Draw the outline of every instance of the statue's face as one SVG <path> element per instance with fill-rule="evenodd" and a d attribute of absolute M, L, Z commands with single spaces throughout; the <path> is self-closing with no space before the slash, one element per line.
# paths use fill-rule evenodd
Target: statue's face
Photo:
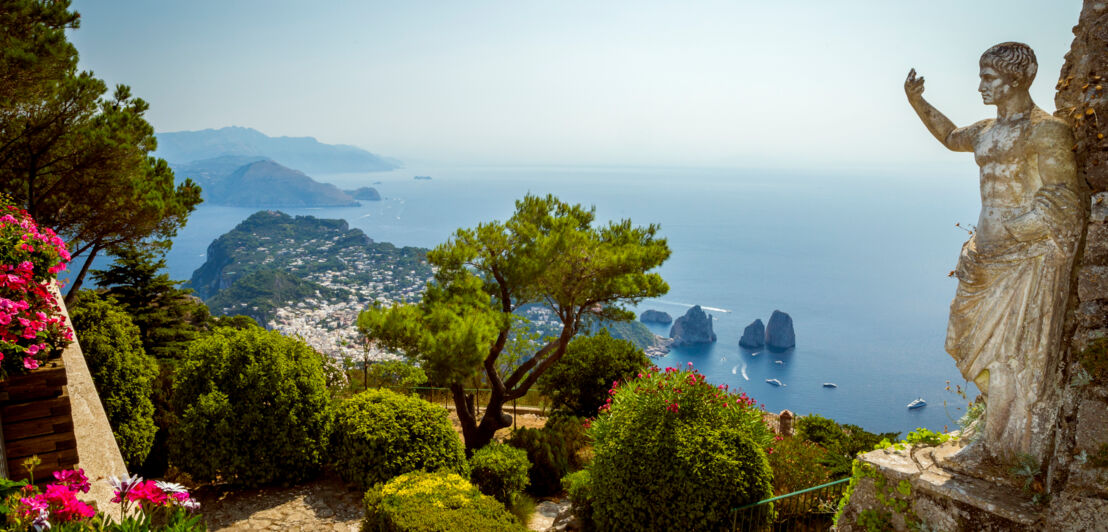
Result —
<path fill-rule="evenodd" d="M 1012 81 L 991 67 L 986 66 L 980 68 L 980 83 L 978 89 L 982 96 L 984 103 L 988 105 L 994 105 L 1008 98 L 1015 88 L 1012 85 Z"/>

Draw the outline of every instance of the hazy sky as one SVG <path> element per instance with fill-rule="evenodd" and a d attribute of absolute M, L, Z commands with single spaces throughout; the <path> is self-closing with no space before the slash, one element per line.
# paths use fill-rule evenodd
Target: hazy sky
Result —
<path fill-rule="evenodd" d="M 926 77 L 926 97 L 960 126 L 996 113 L 976 93 L 979 54 L 989 46 L 1009 39 L 1029 43 L 1037 53 L 1040 71 L 1031 92 L 1038 105 L 1053 112 L 1053 89 L 1080 10 L 1081 0 L 773 1 L 424 1 L 369 2 L 248 0 L 75 0 L 83 24 L 71 36 L 81 55 L 81 65 L 112 84 L 125 82 L 152 105 L 148 117 L 158 131 L 192 130 L 236 125 L 252 127 L 270 135 L 313 136 L 324 142 L 351 144 L 401 160 L 456 164 L 540 164 L 797 167 L 914 165 L 923 162 L 971 164 L 964 154 L 950 154 L 931 138 L 907 104 L 901 85 L 910 66 Z"/>

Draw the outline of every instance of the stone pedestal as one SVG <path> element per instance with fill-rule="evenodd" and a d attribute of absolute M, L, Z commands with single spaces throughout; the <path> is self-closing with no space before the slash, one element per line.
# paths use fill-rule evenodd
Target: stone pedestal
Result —
<path fill-rule="evenodd" d="M 1095 495 L 1074 490 L 1046 496 L 1039 476 L 1020 476 L 1013 464 L 995 464 L 964 441 L 951 441 L 938 446 L 907 446 L 873 451 L 860 456 L 856 465 L 849 501 L 840 515 L 836 531 L 896 530 L 987 531 L 1073 531 L 1108 530 L 1108 501 Z"/>
<path fill-rule="evenodd" d="M 1005 477 L 1003 471 L 994 471 L 991 479 L 963 474 L 949 462 L 950 456 L 963 449 L 963 443 L 949 442 L 936 447 L 904 445 L 902 449 L 892 448 L 873 451 L 860 456 L 855 466 L 855 478 L 849 501 L 839 518 L 837 531 L 864 531 L 873 527 L 884 530 L 1002 531 L 1042 530 L 1042 508 L 1033 501 L 1033 494 L 1020 488 L 1016 479 Z"/>

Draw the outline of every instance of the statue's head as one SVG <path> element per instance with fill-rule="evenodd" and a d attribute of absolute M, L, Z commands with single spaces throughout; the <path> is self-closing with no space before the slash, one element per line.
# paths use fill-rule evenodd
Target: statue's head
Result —
<path fill-rule="evenodd" d="M 984 52 L 979 61 L 981 82 L 979 88 L 985 104 L 995 104 L 1006 99 L 1010 95 L 1018 91 L 1027 92 L 1037 72 L 1037 61 L 1033 50 L 1026 44 L 1015 42 L 1006 42 L 993 46 Z"/>

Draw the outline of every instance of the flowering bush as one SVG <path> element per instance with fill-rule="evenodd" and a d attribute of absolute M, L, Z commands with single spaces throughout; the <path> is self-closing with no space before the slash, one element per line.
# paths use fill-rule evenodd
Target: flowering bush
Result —
<path fill-rule="evenodd" d="M 0 377 L 37 368 L 48 355 L 63 348 L 73 340 L 72 332 L 66 325 L 57 301 L 47 288 L 58 272 L 62 271 L 70 257 L 63 241 L 49 228 L 40 229 L 27 213 L 0 197 Z"/>
<path fill-rule="evenodd" d="M 116 492 L 112 502 L 121 504 L 120 514 L 123 518 L 117 524 L 112 517 L 77 499 L 79 493 L 89 493 L 90 484 L 82 469 L 53 472 L 55 480 L 42 491 L 24 481 L 1 480 L 0 491 L 4 496 L 7 530 L 48 530 L 59 524 L 64 529 L 119 531 L 148 530 L 205 530 L 200 515 L 192 513 L 200 506 L 181 485 L 158 481 L 144 481 L 137 476 L 123 479 L 113 478 L 108 480 Z M 139 512 L 128 511 L 132 504 L 138 504 Z M 155 526 L 155 521 L 163 526 Z"/>
<path fill-rule="evenodd" d="M 414 471 L 396 477 L 383 484 L 377 484 L 365 494 L 366 515 L 361 530 L 398 532 L 415 531 L 527 531 L 496 499 L 481 493 L 478 489 L 456 473 L 445 471 L 432 472 Z"/>
<path fill-rule="evenodd" d="M 747 395 L 731 393 L 726 386 L 713 386 L 691 366 L 686 370 L 654 368 L 623 384 L 613 383 L 608 401 L 590 428 L 594 446 L 594 460 L 589 467 L 593 514 L 598 529 L 659 530 L 698 530 L 717 529 L 729 522 L 731 508 L 772 497 L 772 474 L 766 457 L 774 438 L 762 418 L 764 412 Z"/>

